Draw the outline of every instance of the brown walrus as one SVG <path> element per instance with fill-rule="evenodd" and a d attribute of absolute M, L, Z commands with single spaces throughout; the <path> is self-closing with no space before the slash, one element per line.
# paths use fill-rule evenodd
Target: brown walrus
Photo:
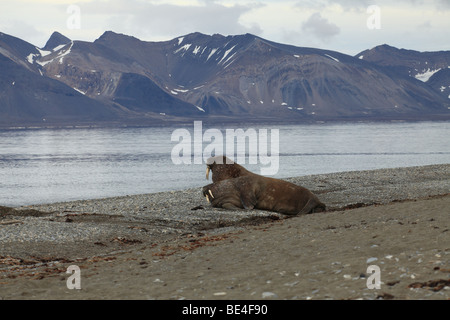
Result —
<path fill-rule="evenodd" d="M 238 164 L 223 156 L 219 156 L 207 159 L 207 179 L 210 171 L 212 171 L 213 175 L 212 179 L 214 183 L 203 187 L 203 194 L 212 205 L 214 207 L 229 209 L 258 209 L 272 211 L 290 215 L 303 214 L 325 211 L 326 207 L 314 194 L 307 189 L 286 181 L 255 174 L 247 170 Z"/>
<path fill-rule="evenodd" d="M 232 178 L 236 178 L 241 176 L 252 175 L 256 175 L 254 174 L 225 156 L 216 156 L 209 158 L 206 162 L 207 166 L 206 173 L 206 179 L 209 180 L 209 172 L 212 171 L 213 173 L 212 180 L 214 183 L 223 180 Z"/>

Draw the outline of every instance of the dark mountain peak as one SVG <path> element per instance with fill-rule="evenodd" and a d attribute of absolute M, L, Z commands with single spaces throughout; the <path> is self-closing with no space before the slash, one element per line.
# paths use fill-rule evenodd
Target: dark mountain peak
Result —
<path fill-rule="evenodd" d="M 433 55 L 431 56 L 448 55 L 450 51 L 418 51 L 410 49 L 400 48 L 395 47 L 387 44 L 383 44 L 375 47 L 371 49 L 366 50 L 357 55 L 358 56 L 364 53 L 379 54 L 400 54 L 404 55 L 407 54 L 411 55 L 420 56 Z"/>
<path fill-rule="evenodd" d="M 218 44 L 223 43 L 223 44 L 230 43 L 231 40 L 234 40 L 234 42 L 246 42 L 251 41 L 258 37 L 248 33 L 247 34 L 233 35 L 224 36 L 224 35 L 218 33 L 210 35 L 198 32 L 187 34 L 183 36 L 178 37 L 172 40 L 173 41 L 177 40 L 179 42 L 190 43 L 196 41 L 198 41 L 203 44 L 210 43 Z"/>
<path fill-rule="evenodd" d="M 204 43 L 209 42 L 212 37 L 213 36 L 198 32 L 193 32 L 195 33 L 191 33 L 181 36 L 177 37 L 171 40 L 171 42 L 175 42 L 176 44 L 180 44 L 184 42 L 187 43 L 199 42 Z"/>
<path fill-rule="evenodd" d="M 139 42 L 143 42 L 142 41 L 132 36 L 126 35 L 121 33 L 117 33 L 113 31 L 105 31 L 99 38 L 94 41 L 94 43 L 107 44 L 111 44 L 120 45 L 120 43 L 131 41 Z"/>
<path fill-rule="evenodd" d="M 357 54 L 355 57 L 378 64 L 383 65 L 402 65 L 406 62 L 401 59 L 407 59 L 409 60 L 411 56 L 414 56 L 413 61 L 421 53 L 411 50 L 401 49 L 391 46 L 387 44 L 382 44 L 370 49 L 365 50 Z"/>
<path fill-rule="evenodd" d="M 31 44 L 21 39 L 4 33 L 0 33 L 0 47 L 8 48 L 17 53 L 21 56 L 26 55 L 27 55 L 32 52 L 34 53 L 38 50 Z"/>
<path fill-rule="evenodd" d="M 46 51 L 51 51 L 55 48 L 61 45 L 65 45 L 70 43 L 71 41 L 70 39 L 60 33 L 56 31 L 51 35 L 51 36 L 44 47 L 42 49 Z"/>
<path fill-rule="evenodd" d="M 25 41 L 10 35 L 4 33 L 0 33 L 0 55 L 4 55 L 13 61 L 21 65 L 30 70 L 32 70 L 35 68 L 31 65 L 30 58 L 32 61 L 32 57 L 39 54 L 39 52 L 37 48 L 31 44 Z M 1 72 L 5 72 L 1 68 Z"/>
<path fill-rule="evenodd" d="M 399 49 L 393 46 L 391 46 L 387 44 L 383 44 L 378 46 L 377 46 L 372 49 L 373 50 L 378 50 L 382 51 L 380 50 L 394 51 L 398 51 Z"/>
<path fill-rule="evenodd" d="M 114 38 L 119 35 L 118 34 L 112 31 L 105 31 L 99 38 L 94 41 L 94 43 L 103 42 L 105 42 L 109 41 Z"/>
<path fill-rule="evenodd" d="M 103 41 L 117 37 L 126 36 L 123 34 L 117 33 L 113 31 L 109 30 L 107 31 L 106 31 L 97 39 L 94 41 Z"/>
<path fill-rule="evenodd" d="M 378 53 L 385 54 L 400 54 L 405 55 L 403 54 L 419 55 L 423 53 L 421 52 L 409 49 L 401 48 L 394 47 L 387 44 L 383 44 L 375 47 L 369 51 L 374 51 Z"/>
<path fill-rule="evenodd" d="M 194 73 L 199 74 L 199 70 L 202 70 L 201 74 L 215 74 L 220 69 L 225 69 L 236 59 L 246 52 L 247 49 L 251 47 L 254 42 L 255 37 L 249 34 L 241 35 L 232 35 L 226 36 L 219 34 L 208 35 L 196 32 L 170 40 L 170 49 L 172 53 L 176 58 L 178 62 L 172 65 L 177 68 L 170 72 L 177 80 L 179 84 L 187 84 L 185 81 L 192 83 L 206 81 L 206 79 L 199 80 L 203 77 L 198 76 L 196 81 L 187 80 L 186 76 L 191 77 L 188 75 Z M 182 65 L 181 61 L 185 61 Z M 183 72 L 179 72 L 182 68 Z M 182 77 L 177 77 L 178 74 Z M 186 65 L 186 61 L 189 61 Z"/>
<path fill-rule="evenodd" d="M 384 44 L 362 52 L 356 55 L 356 57 L 384 66 L 407 67 L 406 71 L 413 75 L 414 75 L 418 72 L 420 73 L 424 72 L 429 68 L 431 70 L 441 68 L 447 68 L 450 64 L 450 51 L 428 52 L 423 52 L 407 49 L 400 49 Z"/>

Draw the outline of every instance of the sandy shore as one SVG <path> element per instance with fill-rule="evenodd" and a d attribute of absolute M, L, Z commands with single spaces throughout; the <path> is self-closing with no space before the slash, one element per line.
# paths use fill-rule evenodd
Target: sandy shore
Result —
<path fill-rule="evenodd" d="M 0 298 L 5 299 L 375 299 L 450 299 L 450 293 L 450 164 L 419 167 L 350 172 L 310 176 L 286 179 L 311 189 L 329 207 L 329 212 L 289 218 L 278 214 L 261 211 L 227 211 L 210 208 L 198 188 L 181 191 L 13 208 L 0 207 Z M 66 283 L 69 276 L 66 271 L 70 265 L 78 265 L 81 271 L 81 290 L 68 290 Z M 381 288 L 370 290 L 366 286 L 369 264 L 380 267 Z"/>

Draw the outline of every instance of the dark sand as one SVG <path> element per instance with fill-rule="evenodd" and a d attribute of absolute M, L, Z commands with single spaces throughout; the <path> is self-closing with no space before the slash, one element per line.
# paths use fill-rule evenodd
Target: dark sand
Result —
<path fill-rule="evenodd" d="M 0 227 L 4 235 L 23 233 L 24 242 L 2 240 L 0 255 L 0 298 L 5 299 L 437 299 L 450 299 L 450 197 L 448 192 L 425 192 L 426 187 L 420 183 L 415 193 L 410 192 L 385 202 L 379 200 L 376 194 L 352 205 L 343 200 L 340 205 L 326 195 L 344 190 L 336 185 L 319 194 L 320 198 L 336 204 L 331 211 L 291 218 L 267 213 L 256 213 L 236 219 L 224 220 L 213 227 L 187 227 L 182 221 L 179 228 L 169 229 L 167 223 L 160 228 L 168 231 L 155 234 L 150 223 L 133 218 L 103 216 L 99 213 L 81 216 L 34 211 L 7 213 L 4 207 Z M 448 164 L 442 167 L 418 167 L 412 171 L 421 172 L 421 179 L 428 187 L 434 179 L 447 191 L 449 185 Z M 119 229 L 97 234 L 85 220 L 87 232 L 95 235 L 95 239 L 84 235 L 81 221 L 77 223 L 79 219 L 92 219 L 102 229 L 106 219 L 112 225 L 124 225 Z M 70 275 L 65 272 L 70 265 L 78 265 L 81 271 L 81 290 L 67 288 L 66 282 Z M 381 272 L 381 289 L 367 289 L 368 265 L 377 265 Z M 41 222 L 54 226 L 55 235 L 49 231 L 35 236 L 36 241 L 27 241 L 26 236 Z M 199 216 L 217 213 L 199 200 L 205 208 L 195 211 Z M 59 225 L 69 229 L 80 228 L 75 239 L 70 238 Z M 187 204 L 184 214 L 190 214 L 195 201 Z M 390 185 L 384 181 L 386 188 L 379 188 L 384 193 Z M 233 214 L 226 211 L 216 211 L 220 214 Z M 50 240 L 54 236 L 54 252 Z M 128 229 L 131 234 L 119 233 Z M 379 172 L 373 176 L 381 179 Z M 430 175 L 441 177 L 431 179 Z M 366 178 L 372 173 L 365 172 Z"/>

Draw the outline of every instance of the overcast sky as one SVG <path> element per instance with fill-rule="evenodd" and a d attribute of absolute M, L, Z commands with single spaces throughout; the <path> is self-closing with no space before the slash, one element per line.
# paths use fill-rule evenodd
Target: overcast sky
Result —
<path fill-rule="evenodd" d="M 450 0 L 399 0 L 395 1 L 379 0 L 299 0 L 295 1 L 281 0 L 226 0 L 222 1 L 206 0 L 60 0 L 0 0 L 0 31 L 23 39 L 42 48 L 53 31 L 58 31 L 74 40 L 93 41 L 107 30 L 134 36 L 144 41 L 156 41 L 167 40 L 196 31 L 208 34 L 219 33 L 225 35 L 251 33 L 270 40 L 294 45 L 330 49 L 353 55 L 365 50 L 384 43 L 401 48 L 427 51 L 450 50 Z"/>

